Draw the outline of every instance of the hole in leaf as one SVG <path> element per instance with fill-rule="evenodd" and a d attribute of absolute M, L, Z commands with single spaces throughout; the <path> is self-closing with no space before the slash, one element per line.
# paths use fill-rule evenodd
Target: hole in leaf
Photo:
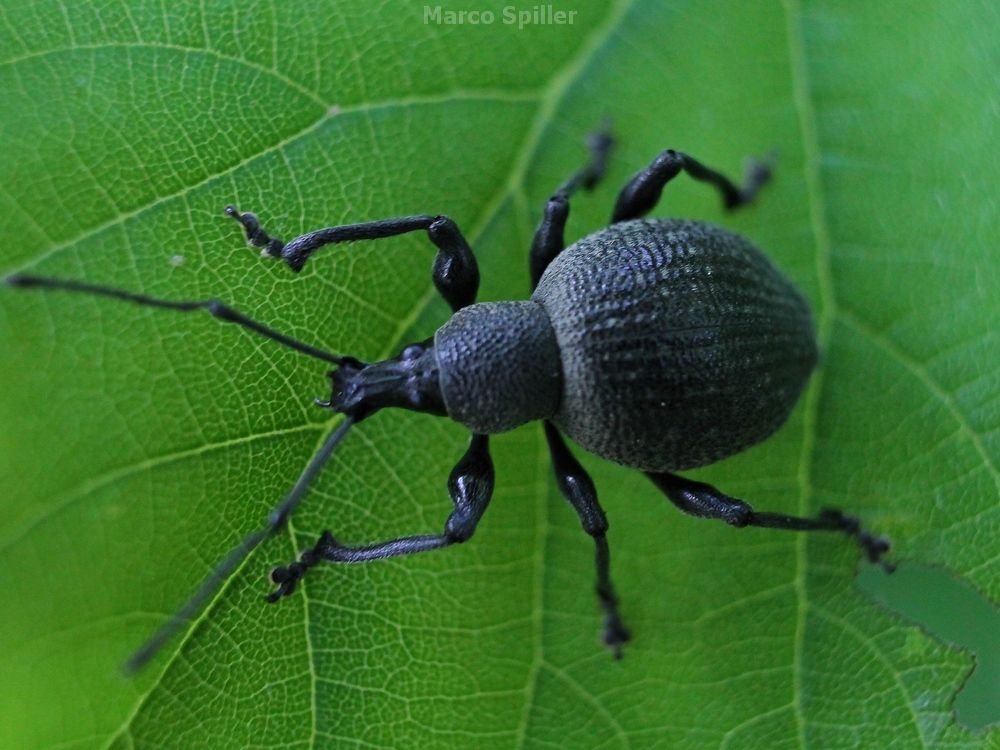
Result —
<path fill-rule="evenodd" d="M 865 566 L 857 579 L 861 590 L 877 602 L 917 624 L 929 634 L 947 643 L 959 646 L 974 654 L 975 662 L 974 671 L 953 702 L 958 722 L 975 731 L 1000 721 L 1000 610 L 984 596 L 943 569 L 917 565 L 903 565 L 890 577 L 872 566 Z"/>

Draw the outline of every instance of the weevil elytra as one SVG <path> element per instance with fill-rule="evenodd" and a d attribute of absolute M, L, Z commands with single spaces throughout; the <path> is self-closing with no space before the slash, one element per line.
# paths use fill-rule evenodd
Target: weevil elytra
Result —
<path fill-rule="evenodd" d="M 341 545 L 328 530 L 293 563 L 274 569 L 272 603 L 293 592 L 298 581 L 318 562 L 355 563 L 439 549 L 471 538 L 495 488 L 488 437 L 533 420 L 542 420 L 559 488 L 596 544 L 597 596 L 604 614 L 603 639 L 617 657 L 631 636 L 622 621 L 610 573 L 607 522 L 591 479 L 566 446 L 562 433 L 597 455 L 644 472 L 682 512 L 743 527 L 751 526 L 800 531 L 841 531 L 855 538 L 872 562 L 879 562 L 890 545 L 862 528 L 857 519 L 832 509 L 810 518 L 755 511 L 748 503 L 673 472 L 710 464 L 764 440 L 785 422 L 817 362 L 817 346 L 808 303 L 794 286 L 749 240 L 699 220 L 642 219 L 658 202 L 665 184 L 683 172 L 718 189 L 728 210 L 750 203 L 771 175 L 765 162 L 752 162 L 742 187 L 680 151 L 666 150 L 621 189 L 608 226 L 566 247 L 564 240 L 570 197 L 580 189 L 592 189 L 602 177 L 614 140 L 602 131 L 589 138 L 590 159 L 549 198 L 529 251 L 533 296 L 523 301 L 475 303 L 480 278 L 475 256 L 455 222 L 443 215 L 418 215 L 320 229 L 285 243 L 265 232 L 256 216 L 227 206 L 226 213 L 242 224 L 249 243 L 298 272 L 314 252 L 324 245 L 426 231 L 437 251 L 432 270 L 433 283 L 455 312 L 431 339 L 406 346 L 396 358 L 370 364 L 289 338 L 215 300 L 169 301 L 89 283 L 28 275 L 9 276 L 11 286 L 83 292 L 176 311 L 201 310 L 332 365 L 330 398 L 316 403 L 346 416 L 263 526 L 230 552 L 192 598 L 128 663 L 131 670 L 143 665 L 204 602 L 250 550 L 281 529 L 328 458 L 353 425 L 389 406 L 451 418 L 471 430 L 470 445 L 446 483 L 454 507 L 441 533 L 405 537 L 363 546 Z"/>

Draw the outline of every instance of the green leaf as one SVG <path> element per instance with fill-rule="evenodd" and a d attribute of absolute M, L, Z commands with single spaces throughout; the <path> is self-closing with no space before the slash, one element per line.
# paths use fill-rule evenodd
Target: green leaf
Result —
<path fill-rule="evenodd" d="M 12 0 L 0 8 L 0 149 L 5 167 L 0 206 L 4 267 L 97 282 L 173 299 L 219 297 L 284 333 L 370 359 L 431 333 L 447 316 L 428 278 L 432 252 L 421 235 L 325 250 L 298 277 L 249 251 L 221 207 L 234 202 L 284 238 L 317 226 L 419 212 L 447 212 L 465 229 L 481 260 L 484 300 L 526 296 L 529 236 L 545 197 L 583 159 L 582 136 L 610 114 L 621 142 L 600 189 L 573 200 L 572 238 L 604 225 L 618 185 L 665 147 L 679 147 L 733 175 L 744 156 L 780 150 L 779 175 L 753 208 L 723 217 L 709 189 L 682 179 L 668 188 L 658 213 L 721 221 L 762 245 L 814 301 L 824 349 L 823 366 L 789 424 L 769 442 L 697 474 L 767 510 L 810 513 L 827 504 L 848 508 L 894 539 L 896 559 L 943 566 L 994 601 L 1000 600 L 1000 399 L 996 190 L 1000 13 L 987 1 L 919 0 L 909 3 L 579 2 L 572 25 L 505 25 L 497 4 L 494 24 L 425 24 L 420 4 L 55 2 Z M 585 455 L 611 519 L 614 574 L 635 640 L 617 663 L 598 645 L 591 544 L 555 489 L 537 424 L 495 439 L 498 487 L 491 509 L 471 543 L 439 553 L 357 567 L 324 567 L 278 607 L 263 604 L 269 568 L 290 560 L 325 527 L 353 543 L 439 529 L 449 509 L 443 482 L 466 442 L 462 429 L 446 420 L 384 411 L 354 430 L 294 519 L 292 532 L 259 548 L 199 619 L 133 682 L 117 667 L 288 488 L 333 423 L 310 400 L 329 388 L 322 365 L 199 314 L 185 316 L 76 295 L 0 292 L 0 564 L 6 575 L 0 663 L 0 747 L 157 747 L 1000 747 L 998 733 L 972 734 L 954 723 L 949 706 L 973 662 L 858 594 L 853 579 L 859 551 L 841 538 L 740 530 L 680 516 L 641 476 Z"/>

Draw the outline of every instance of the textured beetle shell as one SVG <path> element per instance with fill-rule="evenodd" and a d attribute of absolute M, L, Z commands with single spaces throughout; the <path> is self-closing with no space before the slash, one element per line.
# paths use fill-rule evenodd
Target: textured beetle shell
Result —
<path fill-rule="evenodd" d="M 635 220 L 613 225 L 578 241 L 558 255 L 545 272 L 533 296 L 548 312 L 557 339 L 563 371 L 563 390 L 554 423 L 587 450 L 614 461 L 648 471 L 684 469 L 708 464 L 736 453 L 768 437 L 785 422 L 817 361 L 816 341 L 808 304 L 800 293 L 760 250 L 742 237 L 710 224 L 684 220 Z"/>
<path fill-rule="evenodd" d="M 442 397 L 449 416 L 478 434 L 489 434 L 508 430 L 526 422 L 551 417 L 558 407 L 560 395 L 560 361 L 554 333 L 544 309 L 537 302 L 524 300 L 473 304 L 459 310 L 435 333 L 435 346 Z"/>

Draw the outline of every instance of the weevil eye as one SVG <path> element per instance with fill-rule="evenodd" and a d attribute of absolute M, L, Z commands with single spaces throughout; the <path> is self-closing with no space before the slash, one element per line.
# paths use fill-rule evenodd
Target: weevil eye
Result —
<path fill-rule="evenodd" d="M 406 347 L 402 352 L 399 359 L 406 360 L 411 360 L 419 358 L 425 351 L 424 347 L 418 344 L 413 344 Z"/>

